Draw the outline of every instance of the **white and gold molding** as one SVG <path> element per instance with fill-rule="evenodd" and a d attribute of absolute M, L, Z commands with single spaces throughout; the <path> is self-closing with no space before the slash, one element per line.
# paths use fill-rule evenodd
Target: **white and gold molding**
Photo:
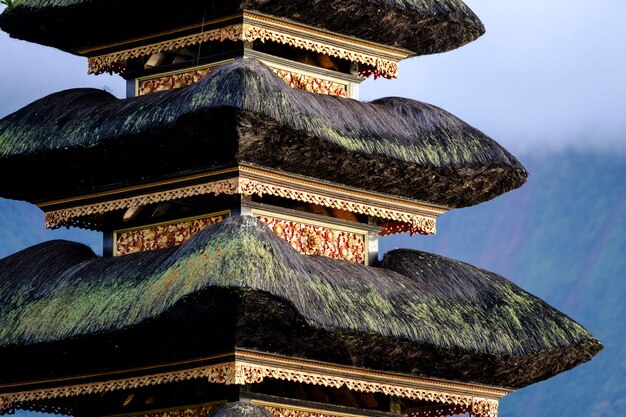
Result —
<path fill-rule="evenodd" d="M 103 54 L 98 54 L 97 50 L 92 49 L 78 52 L 88 56 L 88 71 L 91 75 L 107 72 L 118 72 L 124 69 L 127 61 L 131 59 L 214 41 L 274 42 L 355 62 L 367 67 L 366 73 L 389 78 L 396 78 L 398 74 L 398 62 L 412 55 L 408 51 L 390 48 L 384 46 L 314 29 L 304 25 L 282 21 L 256 13 L 243 12 L 241 23 L 229 24 L 224 18 L 225 26 L 204 30 L 204 26 L 195 29 L 199 32 Z M 124 48 L 119 43 L 116 48 Z M 210 27 L 213 22 L 207 22 Z M 144 42 L 150 41 L 144 38 Z"/>
<path fill-rule="evenodd" d="M 389 231 L 383 230 L 383 234 L 409 231 L 426 235 L 436 233 L 436 218 L 448 210 L 443 208 L 373 193 L 369 193 L 331 184 L 311 181 L 298 176 L 290 176 L 243 165 L 229 170 L 216 171 L 219 173 L 231 172 L 236 175 L 230 178 L 213 180 L 208 176 L 207 181 L 189 186 L 175 187 L 160 191 L 141 193 L 141 187 L 131 187 L 105 193 L 89 195 L 76 198 L 46 202 L 38 205 L 45 213 L 45 224 L 47 228 L 53 228 L 75 226 L 84 224 L 82 217 L 95 215 L 157 203 L 204 195 L 231 195 L 258 196 L 269 195 L 374 217 L 391 221 Z M 113 197 L 99 203 L 81 204 L 81 200 L 102 199 L 108 196 Z M 161 185 L 175 185 L 178 180 L 145 185 L 146 188 Z M 114 194 L 127 193 L 135 190 L 136 195 L 123 198 L 115 198 Z M 50 209 L 50 207 L 62 204 L 70 207 L 60 209 Z"/>
<path fill-rule="evenodd" d="M 238 350 L 233 354 L 219 356 L 230 359 L 224 362 L 164 372 L 153 371 L 140 376 L 114 379 L 104 374 L 97 376 L 102 380 L 86 383 L 77 383 L 86 376 L 78 377 L 74 380 L 66 379 L 61 380 L 37 381 L 50 386 L 43 389 L 27 390 L 28 385 L 21 385 L 25 390 L 18 390 L 14 387 L 0 387 L 0 392 L 10 388 L 11 392 L 0 393 L 0 412 L 6 411 L 19 404 L 124 390 L 184 381 L 203 379 L 211 383 L 231 385 L 241 385 L 262 383 L 266 379 L 273 379 L 338 388 L 344 387 L 357 392 L 380 393 L 387 395 L 415 400 L 462 406 L 472 410 L 473 415 L 484 417 L 497 417 L 499 399 L 511 391 L 496 388 L 419 378 L 406 375 L 390 374 L 356 368 L 291 358 L 242 350 Z M 220 357 L 203 359 L 215 359 Z"/>

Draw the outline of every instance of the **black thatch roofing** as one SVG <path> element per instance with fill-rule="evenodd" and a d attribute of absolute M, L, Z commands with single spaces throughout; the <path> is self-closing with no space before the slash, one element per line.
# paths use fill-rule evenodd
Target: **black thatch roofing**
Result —
<path fill-rule="evenodd" d="M 120 100 L 103 91 L 91 89 L 68 90 L 45 97 L 0 120 L 0 176 L 8 175 L 16 180 L 0 184 L 0 196 L 35 201 L 94 191 L 99 188 L 151 180 L 234 165 L 243 162 L 346 185 L 452 207 L 460 207 L 480 203 L 524 184 L 527 174 L 519 162 L 495 141 L 442 109 L 409 99 L 388 98 L 366 103 L 292 89 L 264 65 L 254 59 L 243 59 L 219 68 L 203 80 L 186 88 L 129 99 Z"/>
<path fill-rule="evenodd" d="M 181 359 L 239 347 L 356 366 L 507 387 L 520 387 L 550 377 L 588 360 L 602 348 L 599 342 L 577 323 L 498 275 L 429 253 L 405 250 L 387 253 L 380 269 L 316 256 L 302 256 L 253 217 L 237 217 L 208 228 L 180 247 L 105 259 L 99 258 L 83 245 L 62 241 L 47 242 L 0 260 L 0 366 L 5 371 L 0 378 L 37 377 L 41 371 L 53 375 L 76 370 L 101 370 L 116 366 L 137 366 L 146 361 Z"/>
<path fill-rule="evenodd" d="M 220 406 L 210 413 L 208 417 L 273 417 L 273 415 L 266 407 L 242 401 L 237 401 L 235 402 L 231 402 Z"/>
<path fill-rule="evenodd" d="M 175 3 L 157 0 L 18 0 L 12 10 L 7 9 L 0 17 L 0 27 L 14 37 L 54 47 L 71 52 L 77 48 L 92 47 L 130 39 L 186 25 L 193 24 L 242 11 L 254 11 L 375 42 L 407 49 L 419 55 L 437 53 L 457 48 L 481 36 L 484 32 L 483 22 L 460 0 L 234 0 L 206 1 L 194 0 Z"/>

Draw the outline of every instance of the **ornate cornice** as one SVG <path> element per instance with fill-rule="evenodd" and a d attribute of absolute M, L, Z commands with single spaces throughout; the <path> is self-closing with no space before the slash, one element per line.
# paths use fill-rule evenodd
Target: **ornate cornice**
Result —
<path fill-rule="evenodd" d="M 269 195 L 375 217 L 393 222 L 383 233 L 388 234 L 406 231 L 428 235 L 436 233 L 436 217 L 447 210 L 416 203 L 410 203 L 389 198 L 345 189 L 251 168 L 240 166 L 238 177 L 224 179 L 183 187 L 148 193 L 122 198 L 114 198 L 101 202 L 76 206 L 55 210 L 46 209 L 52 205 L 71 201 L 70 200 L 50 202 L 38 205 L 45 211 L 45 224 L 47 228 L 54 228 L 85 225 L 83 217 L 158 203 L 204 195 Z M 107 197 L 111 192 L 101 195 L 91 195 L 83 198 Z M 128 192 L 125 188 L 119 192 Z"/>
<path fill-rule="evenodd" d="M 164 52 L 212 41 L 274 42 L 359 63 L 364 67 L 363 73 L 367 76 L 372 75 L 388 78 L 396 78 L 398 73 L 398 62 L 411 54 L 407 52 L 384 47 L 376 44 L 355 40 L 350 38 L 313 29 L 305 26 L 281 21 L 261 15 L 245 12 L 242 17 L 242 23 L 232 24 L 206 30 L 202 25 L 200 32 L 96 56 L 90 56 L 88 60 L 88 73 L 99 74 L 106 72 L 122 72 L 128 60 L 160 52 Z M 93 53 L 93 51 L 82 51 L 86 54 Z"/>
<path fill-rule="evenodd" d="M 54 399 L 132 389 L 198 379 L 204 379 L 211 383 L 244 385 L 260 383 L 267 379 L 273 379 L 338 388 L 344 387 L 357 392 L 382 393 L 388 395 L 422 401 L 453 405 L 471 409 L 473 414 L 482 417 L 497 417 L 498 407 L 498 399 L 509 392 L 490 388 L 401 376 L 301 360 L 292 360 L 274 356 L 243 351 L 236 354 L 235 359 L 224 363 L 173 371 L 120 379 L 113 379 L 81 384 L 72 384 L 66 380 L 55 382 L 67 385 L 35 390 L 0 394 L 0 412 L 6 411 L 16 405 Z"/>

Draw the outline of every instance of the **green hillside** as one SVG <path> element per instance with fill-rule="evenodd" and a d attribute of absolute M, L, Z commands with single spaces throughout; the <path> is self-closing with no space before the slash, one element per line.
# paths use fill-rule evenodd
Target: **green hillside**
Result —
<path fill-rule="evenodd" d="M 618 416 L 626 403 L 626 305 L 623 301 L 626 297 L 626 155 L 585 155 L 569 152 L 558 155 L 522 158 L 531 175 L 524 187 L 480 206 L 451 212 L 440 218 L 437 237 L 404 237 L 388 238 L 381 247 L 386 250 L 399 246 L 408 246 L 442 254 L 500 273 L 577 320 L 603 342 L 605 349 L 592 361 L 565 374 L 515 393 L 502 402 L 501 414 L 508 417 L 527 416 Z"/>
<path fill-rule="evenodd" d="M 404 236 L 385 238 L 382 244 L 383 251 L 397 247 L 414 247 L 459 259 L 502 274 L 571 316 L 590 330 L 605 344 L 605 350 L 591 362 L 565 374 L 510 395 L 501 405 L 501 415 L 509 417 L 526 416 L 618 416 L 626 402 L 626 326 L 623 321 L 626 316 L 626 210 L 626 155 L 585 155 L 569 152 L 556 155 L 522 158 L 531 175 L 527 184 L 520 189 L 480 206 L 451 212 L 440 218 L 436 237 Z M 0 257 L 41 241 L 53 238 L 71 238 L 88 244 L 100 252 L 100 235 L 81 231 L 44 231 L 42 213 L 26 204 L 0 200 Z"/>

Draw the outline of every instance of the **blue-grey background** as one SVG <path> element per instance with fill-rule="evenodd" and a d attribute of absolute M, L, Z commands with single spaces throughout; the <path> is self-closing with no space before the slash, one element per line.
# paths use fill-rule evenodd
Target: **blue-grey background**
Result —
<path fill-rule="evenodd" d="M 404 247 L 419 248 L 459 259 L 501 274 L 555 306 L 589 328 L 607 347 L 591 362 L 569 372 L 510 395 L 501 403 L 502 416 L 618 416 L 626 405 L 626 254 L 626 46 L 626 3 L 622 0 L 598 0 L 594 2 L 578 0 L 467 0 L 468 5 L 481 17 L 488 33 L 470 45 L 445 54 L 415 58 L 401 64 L 399 80 L 365 81 L 360 92 L 363 100 L 393 95 L 408 97 L 440 105 L 496 139 L 519 157 L 532 174 L 526 186 L 480 206 L 449 212 L 439 219 L 437 237 L 397 236 L 383 239 L 382 250 Z M 72 87 L 104 88 L 121 98 L 125 87 L 120 77 L 86 76 L 86 60 L 51 49 L 12 39 L 0 32 L 0 118 L 49 93 Z M 45 231 L 41 212 L 28 204 L 0 199 L 0 258 L 47 239 L 63 238 L 81 241 L 101 251 L 101 238 L 98 234 L 76 230 Z"/>

